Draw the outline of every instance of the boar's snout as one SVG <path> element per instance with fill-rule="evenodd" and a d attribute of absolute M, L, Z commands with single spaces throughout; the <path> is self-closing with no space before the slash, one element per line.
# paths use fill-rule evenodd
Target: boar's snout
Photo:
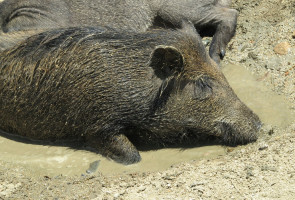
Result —
<path fill-rule="evenodd" d="M 228 115 L 228 117 L 221 119 L 215 121 L 218 134 L 219 135 L 220 135 L 224 144 L 229 146 L 233 146 L 245 144 L 253 142 L 257 140 L 259 131 L 262 126 L 262 124 L 258 116 L 254 113 L 247 107 L 244 104 L 241 112 L 235 110 L 234 114 L 230 115 Z"/>

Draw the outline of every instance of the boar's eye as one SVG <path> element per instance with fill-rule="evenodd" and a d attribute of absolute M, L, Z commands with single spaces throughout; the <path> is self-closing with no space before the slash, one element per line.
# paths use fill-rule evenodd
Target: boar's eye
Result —
<path fill-rule="evenodd" d="M 200 78 L 194 82 L 194 98 L 197 99 L 202 100 L 206 99 L 212 95 L 213 94 L 212 85 L 212 80 L 208 77 L 205 76 Z"/>

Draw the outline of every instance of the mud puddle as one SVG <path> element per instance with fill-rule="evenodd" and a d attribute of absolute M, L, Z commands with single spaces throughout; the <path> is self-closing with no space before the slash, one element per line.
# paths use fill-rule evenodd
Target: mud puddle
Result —
<path fill-rule="evenodd" d="M 224 155 L 225 151 L 224 147 L 218 146 L 208 146 L 186 149 L 164 149 L 153 151 L 140 152 L 142 159 L 140 163 L 132 165 L 126 166 L 113 162 L 97 154 L 88 151 L 71 149 L 67 147 L 30 144 L 9 139 L 0 136 L 0 160 L 10 162 L 29 168 L 33 176 L 57 176 L 61 174 L 64 176 L 87 174 L 86 171 L 96 173 L 100 172 L 105 175 L 154 171 L 159 171 L 164 170 L 175 164 L 186 161 L 193 160 L 216 157 L 219 155 Z M 265 86 L 263 82 L 257 81 L 257 77 L 253 76 L 250 72 L 240 66 L 229 64 L 224 67 L 223 71 L 229 82 L 241 100 L 247 104 L 254 112 L 258 114 L 261 119 L 264 123 L 280 127 L 285 127 L 295 121 L 295 114 L 289 108 L 289 104 L 285 101 L 283 96 L 278 95 Z"/>
<path fill-rule="evenodd" d="M 269 124 L 281 128 L 285 128 L 295 122 L 295 112 L 291 108 L 291 104 L 285 100 L 284 96 L 276 94 L 271 88 L 267 87 L 263 81 L 258 81 L 260 77 L 257 77 L 249 72 L 244 67 L 232 64 L 227 64 L 223 66 L 223 72 L 228 81 L 240 99 L 259 116 L 261 120 L 264 124 Z"/>
<path fill-rule="evenodd" d="M 218 146 L 208 146 L 185 149 L 164 149 L 153 151 L 148 151 L 140 152 L 142 159 L 141 163 L 125 166 L 111 161 L 97 154 L 84 150 L 76 150 L 66 147 L 31 144 L 15 141 L 4 137 L 0 137 L 0 153 L 1 151 L 0 159 L 6 161 L 18 164 L 30 169 L 36 176 L 57 176 L 61 174 L 65 176 L 87 174 L 86 171 L 94 173 L 100 172 L 105 175 L 142 172 L 165 170 L 174 164 L 190 160 L 195 160 L 203 158 L 210 158 L 225 154 L 225 150 L 224 147 Z M 98 164 L 97 171 L 95 166 L 90 167 L 91 163 Z M 99 162 L 94 163 L 99 160 Z"/>

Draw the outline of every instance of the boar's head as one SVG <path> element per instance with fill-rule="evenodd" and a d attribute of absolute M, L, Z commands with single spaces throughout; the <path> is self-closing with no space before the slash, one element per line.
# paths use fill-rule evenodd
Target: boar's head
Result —
<path fill-rule="evenodd" d="M 244 104 L 237 96 L 227 81 L 220 68 L 209 56 L 202 44 L 201 39 L 194 30 L 186 27 L 181 30 L 187 36 L 175 45 L 161 45 L 156 47 L 151 56 L 150 64 L 154 71 L 157 77 L 161 79 L 162 83 L 152 109 L 157 120 L 161 121 L 159 127 L 163 128 L 168 121 L 170 126 L 166 130 L 166 135 L 176 130 L 179 132 L 188 132 L 195 134 L 199 134 L 203 133 L 215 136 L 222 139 L 225 144 L 230 145 L 245 144 L 256 140 L 258 131 L 261 127 L 261 123 L 257 115 Z"/>

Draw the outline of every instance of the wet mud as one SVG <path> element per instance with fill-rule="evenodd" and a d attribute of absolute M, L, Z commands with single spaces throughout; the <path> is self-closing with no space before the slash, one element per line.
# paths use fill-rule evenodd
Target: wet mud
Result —
<path fill-rule="evenodd" d="M 295 121 L 295 113 L 290 102 L 288 102 L 285 96 L 275 93 L 270 86 L 267 86 L 265 82 L 261 81 L 261 77 L 258 76 L 252 73 L 241 66 L 233 64 L 224 65 L 223 72 L 231 86 L 234 90 L 238 97 L 250 108 L 256 113 L 265 125 L 270 125 L 275 126 L 279 128 L 285 128 L 290 125 Z"/>
<path fill-rule="evenodd" d="M 17 163 L 27 167 L 35 171 L 34 175 L 41 176 L 45 174 L 52 176 L 56 176 L 62 174 L 66 176 L 86 174 L 88 170 L 93 162 L 100 161 L 98 165 L 98 169 L 90 173 L 95 173 L 98 171 L 105 175 L 129 173 L 158 171 L 167 169 L 171 166 L 178 163 L 191 160 L 197 160 L 205 158 L 211 158 L 226 154 L 225 153 L 225 147 L 215 145 L 184 149 L 176 148 L 172 148 L 149 151 L 139 151 L 142 157 L 142 161 L 136 164 L 126 166 L 121 164 L 116 163 L 98 154 L 85 150 L 76 150 L 68 147 L 60 146 L 52 146 L 48 145 L 24 143 L 21 140 L 17 141 L 2 136 L 0 139 L 0 151 L 1 153 L 0 160 Z"/>

